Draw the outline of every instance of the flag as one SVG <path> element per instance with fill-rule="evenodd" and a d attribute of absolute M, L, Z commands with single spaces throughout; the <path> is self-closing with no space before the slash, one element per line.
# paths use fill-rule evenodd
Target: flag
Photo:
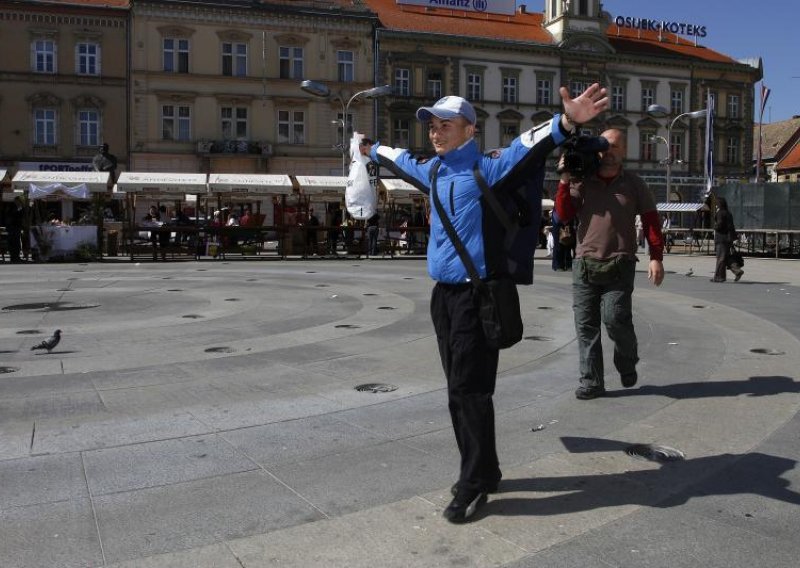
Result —
<path fill-rule="evenodd" d="M 763 116 L 767 101 L 771 92 L 762 81 L 761 88 L 761 100 L 759 120 L 758 127 L 758 131 L 756 171 L 755 182 L 759 182 L 761 174 L 762 156 L 762 130 Z"/>
<path fill-rule="evenodd" d="M 710 195 L 714 184 L 714 174 L 713 170 L 714 160 L 714 135 L 713 131 L 714 125 L 714 98 L 709 90 L 707 93 L 707 102 L 706 106 L 707 110 L 706 119 L 705 144 L 705 166 L 706 188 L 706 195 Z"/>
<path fill-rule="evenodd" d="M 761 88 L 761 96 L 760 115 L 759 122 L 762 122 L 763 116 L 767 101 L 770 95 L 771 91 L 770 89 L 766 87 L 762 81 Z"/>

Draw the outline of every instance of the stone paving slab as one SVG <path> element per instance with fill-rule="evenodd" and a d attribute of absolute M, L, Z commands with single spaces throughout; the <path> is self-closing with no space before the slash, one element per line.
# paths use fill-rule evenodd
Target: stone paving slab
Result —
<path fill-rule="evenodd" d="M 61 312 L 3 312 L 5 327 L 0 332 L 0 363 L 19 366 L 19 372 L 0 376 L 0 499 L 2 566 L 248 567 L 255 566 L 577 566 L 776 566 L 800 555 L 791 527 L 799 522 L 798 504 L 800 323 L 800 263 L 749 260 L 743 282 L 718 285 L 684 275 L 690 265 L 698 276 L 713 266 L 713 258 L 671 256 L 665 286 L 655 289 L 638 273 L 634 313 L 640 344 L 640 386 L 623 390 L 610 372 L 608 397 L 588 402 L 574 400 L 577 359 L 572 326 L 568 274 L 537 269 L 537 285 L 521 290 L 527 336 L 547 336 L 551 341 L 528 340 L 502 354 L 497 396 L 498 442 L 505 479 L 475 523 L 457 528 L 440 518 L 459 461 L 447 418 L 444 386 L 426 307 L 431 286 L 421 262 L 174 263 L 87 265 L 74 273 L 69 265 L 11 267 L 0 295 L 3 307 L 13 302 L 65 300 L 101 304 L 98 308 Z M 683 463 L 656 464 L 625 455 L 631 443 L 663 443 L 687 452 Z M 46 356 L 28 351 L 35 337 L 16 334 L 21 329 L 51 330 L 57 324 L 66 330 L 63 350 Z M 400 388 L 384 395 L 353 391 L 358 382 L 391 382 Z M 205 354 L 210 346 L 231 346 L 232 353 Z M 759 346 L 782 354 L 753 353 Z M 58 292 L 66 281 L 76 292 Z"/>

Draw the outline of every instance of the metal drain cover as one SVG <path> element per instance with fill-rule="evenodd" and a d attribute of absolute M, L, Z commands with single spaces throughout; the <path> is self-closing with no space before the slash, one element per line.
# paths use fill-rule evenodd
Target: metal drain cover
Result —
<path fill-rule="evenodd" d="M 187 315 L 183 315 L 182 318 L 191 319 L 199 319 L 204 317 L 203 315 L 193 314 L 189 314 Z"/>
<path fill-rule="evenodd" d="M 692 307 L 696 309 L 705 309 L 708 307 L 704 305 L 693 305 Z"/>
<path fill-rule="evenodd" d="M 33 329 L 29 329 L 25 330 L 21 330 L 16 332 L 16 334 L 23 335 L 30 335 L 41 334 L 42 332 L 41 330 Z"/>
<path fill-rule="evenodd" d="M 352 329 L 356 329 L 361 327 L 359 325 L 347 324 L 338 324 L 340 325 L 335 325 L 335 328 Z"/>
<path fill-rule="evenodd" d="M 59 311 L 64 311 L 86 309 L 94 308 L 100 306 L 100 304 L 82 304 L 67 302 L 42 302 L 40 303 L 34 303 L 10 305 L 2 308 L 3 311 L 23 311 L 27 310 L 34 311 L 38 310 Z"/>
<path fill-rule="evenodd" d="M 553 341 L 553 338 L 544 336 L 534 335 L 530 335 L 532 336 L 527 336 L 523 338 L 526 340 L 537 341 L 541 341 L 545 342 L 549 341 Z"/>
<path fill-rule="evenodd" d="M 219 347 L 213 347 L 205 349 L 205 352 L 210 353 L 232 353 L 236 350 L 234 349 L 226 346 L 223 346 Z"/>
<path fill-rule="evenodd" d="M 759 354 L 774 355 L 783 355 L 786 353 L 780 350 L 767 348 L 756 348 L 749 350 L 753 353 Z"/>
<path fill-rule="evenodd" d="M 666 446 L 647 444 L 636 444 L 626 449 L 626 454 L 630 456 L 650 461 L 663 462 L 681 461 L 685 459 L 685 454 L 679 450 Z"/>
<path fill-rule="evenodd" d="M 397 390 L 397 386 L 389 384 L 375 383 L 369 383 L 356 386 L 354 390 L 361 392 L 381 393 L 386 392 L 391 392 Z"/>
<path fill-rule="evenodd" d="M 537 309 L 542 310 L 550 310 L 554 309 L 553 307 L 549 306 L 539 306 L 541 307 L 537 307 Z"/>
<path fill-rule="evenodd" d="M 376 309 L 383 310 L 394 310 L 397 308 L 390 306 L 380 306 Z"/>
<path fill-rule="evenodd" d="M 171 292 L 181 292 L 184 290 L 182 289 L 169 289 L 166 291 Z"/>
<path fill-rule="evenodd" d="M 11 373 L 19 371 L 19 368 L 7 366 L 0 366 L 0 374 L 4 374 Z"/>
<path fill-rule="evenodd" d="M 237 302 L 241 300 L 238 298 L 227 298 L 223 301 L 230 302 Z"/>

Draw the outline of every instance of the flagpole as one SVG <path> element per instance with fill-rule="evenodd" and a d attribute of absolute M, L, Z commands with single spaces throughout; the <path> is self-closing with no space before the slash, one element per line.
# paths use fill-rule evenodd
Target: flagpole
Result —
<path fill-rule="evenodd" d="M 761 98 L 759 120 L 758 137 L 757 166 L 755 181 L 757 184 L 761 179 L 761 174 L 763 154 L 762 143 L 762 132 L 763 116 L 767 100 L 769 97 L 771 90 L 765 86 L 764 82 L 762 80 L 760 91 L 760 96 Z"/>

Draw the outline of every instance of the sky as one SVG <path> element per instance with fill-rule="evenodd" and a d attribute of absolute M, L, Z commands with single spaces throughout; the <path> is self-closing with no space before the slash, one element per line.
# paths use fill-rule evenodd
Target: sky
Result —
<path fill-rule="evenodd" d="M 625 16 L 674 21 L 707 26 L 707 36 L 698 43 L 735 59 L 762 57 L 764 74 L 763 82 L 771 91 L 764 112 L 764 123 L 775 122 L 788 119 L 800 114 L 800 56 L 797 49 L 797 0 L 674 0 L 659 2 L 636 0 L 603 0 L 603 8 L 613 16 Z M 529 12 L 544 11 L 545 0 L 518 0 L 518 5 L 526 4 Z M 760 84 L 756 84 L 756 120 L 760 106 Z"/>

